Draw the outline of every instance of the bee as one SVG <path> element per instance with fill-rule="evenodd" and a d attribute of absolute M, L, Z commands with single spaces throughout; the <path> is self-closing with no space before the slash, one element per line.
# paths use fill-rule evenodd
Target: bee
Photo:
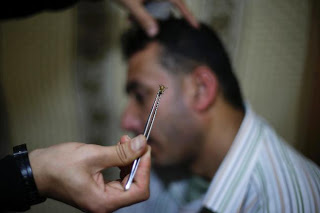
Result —
<path fill-rule="evenodd" d="M 159 93 L 160 95 L 164 93 L 164 91 L 168 88 L 166 87 L 165 86 L 161 84 L 160 86 L 159 84 Z"/>

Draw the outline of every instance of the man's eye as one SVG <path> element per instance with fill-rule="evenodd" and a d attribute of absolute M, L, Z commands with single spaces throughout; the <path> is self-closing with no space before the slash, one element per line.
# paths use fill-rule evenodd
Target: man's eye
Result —
<path fill-rule="evenodd" d="M 144 102 L 144 96 L 142 94 L 138 93 L 136 93 L 135 96 L 136 101 L 141 104 L 145 103 Z"/>

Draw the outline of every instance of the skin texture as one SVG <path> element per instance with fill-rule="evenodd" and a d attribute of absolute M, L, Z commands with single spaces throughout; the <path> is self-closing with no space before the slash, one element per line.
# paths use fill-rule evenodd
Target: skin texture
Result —
<path fill-rule="evenodd" d="M 165 167 L 170 167 L 185 168 L 194 173 L 209 179 L 212 178 L 229 149 L 240 127 L 244 114 L 243 112 L 233 108 L 230 104 L 226 102 L 219 88 L 219 82 L 213 71 L 205 65 L 200 65 L 196 67 L 189 73 L 173 72 L 168 71 L 160 64 L 161 50 L 161 46 L 156 42 L 150 42 L 143 50 L 139 51 L 131 56 L 128 61 L 127 88 L 127 92 L 129 96 L 128 104 L 123 113 L 122 122 L 122 127 L 127 130 L 136 133 L 142 133 L 145 122 L 160 84 L 166 85 L 167 89 L 162 97 L 155 122 L 148 142 L 152 148 L 152 153 L 153 161 L 156 166 Z"/>
<path fill-rule="evenodd" d="M 127 91 L 129 95 L 129 100 L 128 105 L 123 114 L 122 123 L 122 127 L 137 134 L 142 132 L 155 96 L 159 88 L 159 84 L 162 84 L 168 88 L 162 96 L 153 128 L 148 141 L 152 148 L 152 153 L 153 159 L 157 165 L 164 166 L 175 164 L 192 159 L 195 152 L 199 147 L 198 139 L 200 134 L 200 125 L 190 108 L 190 104 L 185 93 L 188 92 L 187 87 L 187 81 L 181 81 L 181 77 L 171 75 L 158 63 L 157 54 L 159 48 L 158 45 L 152 44 L 147 48 L 131 57 L 129 61 L 129 68 L 127 80 Z"/>
<path fill-rule="evenodd" d="M 141 135 L 131 140 L 128 136 L 123 136 L 117 145 L 107 147 L 96 145 L 73 142 L 65 143 L 42 149 L 38 149 L 31 152 L 29 156 L 35 180 L 39 191 L 41 195 L 58 200 L 85 211 L 94 212 L 111 212 L 121 207 L 125 206 L 148 199 L 149 195 L 150 161 L 150 147 L 146 145 L 145 136 Z M 140 164 L 133 183 L 129 191 L 124 191 L 124 186 L 127 178 L 106 183 L 101 172 L 104 169 L 117 166 L 120 167 L 128 166 L 135 158 L 142 156 Z"/>
<path fill-rule="evenodd" d="M 117 2 L 127 9 L 132 16 L 145 30 L 149 36 L 155 36 L 158 32 L 158 26 L 156 21 L 145 9 L 143 5 L 143 3 L 148 2 L 145 0 L 117 0 Z M 183 1 L 181 0 L 167 0 L 170 2 L 179 10 L 182 15 L 190 24 L 192 26 L 196 28 L 200 26 L 199 25 L 198 23 Z"/>

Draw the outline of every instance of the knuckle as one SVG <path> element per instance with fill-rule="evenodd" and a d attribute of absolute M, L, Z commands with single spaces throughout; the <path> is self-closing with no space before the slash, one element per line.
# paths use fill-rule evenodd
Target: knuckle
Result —
<path fill-rule="evenodd" d="M 119 159 L 120 159 L 123 164 L 127 164 L 129 163 L 129 159 L 127 155 L 125 150 L 125 146 L 120 144 L 119 143 L 116 147 L 116 151 Z"/>

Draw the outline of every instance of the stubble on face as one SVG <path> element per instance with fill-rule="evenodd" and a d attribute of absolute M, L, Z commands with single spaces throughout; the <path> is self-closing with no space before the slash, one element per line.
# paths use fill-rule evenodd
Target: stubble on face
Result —
<path fill-rule="evenodd" d="M 156 165 L 161 166 L 185 165 L 187 161 L 191 163 L 199 154 L 199 147 L 201 143 L 201 130 L 197 124 L 197 121 L 191 108 L 186 101 L 186 94 L 183 89 L 183 80 L 186 75 L 177 75 L 172 73 L 161 65 L 159 58 L 160 48 L 157 44 L 152 44 L 147 46 L 144 50 L 134 56 L 130 60 L 128 78 L 129 84 L 134 81 L 146 90 L 152 91 L 152 84 L 156 89 L 159 84 L 163 84 L 168 88 L 162 98 L 160 104 L 150 137 L 149 141 L 152 148 L 153 160 Z M 152 96 L 147 97 L 148 106 L 144 105 L 135 104 L 135 107 L 144 115 L 139 119 L 145 120 L 148 116 L 150 109 L 150 105 L 155 97 Z M 157 92 L 153 89 L 155 94 Z"/>
<path fill-rule="evenodd" d="M 201 141 L 201 130 L 199 127 L 190 107 L 186 104 L 183 93 L 178 81 L 177 80 L 175 85 L 171 85 L 173 95 L 163 108 L 165 108 L 159 117 L 157 117 L 157 121 L 155 124 L 154 135 L 153 133 L 150 140 L 154 140 L 154 154 L 155 164 L 159 166 L 170 166 L 191 164 L 194 159 L 199 153 Z"/>

